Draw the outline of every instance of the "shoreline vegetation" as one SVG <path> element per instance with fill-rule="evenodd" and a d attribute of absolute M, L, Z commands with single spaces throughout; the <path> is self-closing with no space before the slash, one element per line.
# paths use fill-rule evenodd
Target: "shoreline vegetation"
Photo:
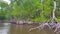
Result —
<path fill-rule="evenodd" d="M 53 31 L 54 33 L 57 33 L 57 34 L 60 33 L 60 22 L 59 22 L 60 21 L 60 1 L 59 0 L 38 0 L 38 1 L 37 0 L 10 0 L 11 3 L 9 5 L 7 4 L 8 3 L 1 0 L 0 2 L 0 23 L 11 23 L 11 24 L 16 24 L 16 25 L 24 25 L 27 24 L 27 25 L 39 25 L 37 27 L 29 29 L 29 33 L 30 31 L 37 29 L 37 28 L 41 30 L 41 29 L 47 28 Z M 42 28 L 40 29 L 40 28 Z M 4 20 L 5 19 L 5 20 Z M 7 19 L 7 20 L 6 19 Z M 21 20 L 20 20 L 21 19 Z M 24 19 L 24 20 L 23 20 Z"/>
<path fill-rule="evenodd" d="M 37 1 L 37 0 L 25 0 L 25 1 L 24 0 L 15 0 L 13 1 L 13 0 L 10 0 L 11 3 L 8 5 L 7 2 L 5 2 L 1 0 L 0 2 L 1 4 L 0 4 L 0 19 L 10 19 L 10 18 L 15 18 L 15 19 L 25 19 L 26 20 L 36 21 L 36 22 L 47 22 L 48 21 L 49 22 L 49 19 L 51 19 L 53 21 L 55 20 L 55 21 L 58 21 L 59 20 L 60 21 L 60 4 L 59 4 L 60 3 L 59 0 L 39 0 Z M 57 19 L 57 20 L 56 20 Z"/>

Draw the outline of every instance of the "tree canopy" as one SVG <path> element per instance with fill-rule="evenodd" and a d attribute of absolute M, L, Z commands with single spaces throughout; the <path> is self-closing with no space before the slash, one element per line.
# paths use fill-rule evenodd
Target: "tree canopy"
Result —
<path fill-rule="evenodd" d="M 10 0 L 10 4 L 9 4 L 6 2 L 2 0 L 0 0 L 0 20 L 3 19 L 9 19 L 14 18 L 18 20 L 25 20 L 37 22 L 49 22 L 49 21 L 52 17 L 52 13 L 54 5 L 53 2 L 55 0 Z M 57 21 L 60 21 L 60 1 L 58 0 L 56 0 L 57 4 L 56 13 L 55 11 L 56 15 Z"/>

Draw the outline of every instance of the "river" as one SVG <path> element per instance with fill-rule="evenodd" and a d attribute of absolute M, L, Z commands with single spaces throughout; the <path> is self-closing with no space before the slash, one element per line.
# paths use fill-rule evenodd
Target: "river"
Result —
<path fill-rule="evenodd" d="M 26 25 L 28 24 L 24 25 L 19 25 L 8 23 L 0 23 L 0 34 L 55 34 L 48 29 L 42 30 L 41 31 L 38 29 L 36 29 L 30 32 L 27 31 L 31 28 L 37 27 L 39 25 Z"/>

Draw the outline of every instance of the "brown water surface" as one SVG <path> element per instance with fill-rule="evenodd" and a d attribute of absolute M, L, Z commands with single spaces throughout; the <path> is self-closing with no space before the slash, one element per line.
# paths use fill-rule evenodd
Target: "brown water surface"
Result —
<path fill-rule="evenodd" d="M 30 32 L 27 31 L 31 28 L 37 27 L 37 25 L 19 25 L 7 23 L 0 23 L 0 34 L 55 34 L 53 32 L 48 29 L 45 29 L 40 31 L 39 29 L 36 29 Z"/>

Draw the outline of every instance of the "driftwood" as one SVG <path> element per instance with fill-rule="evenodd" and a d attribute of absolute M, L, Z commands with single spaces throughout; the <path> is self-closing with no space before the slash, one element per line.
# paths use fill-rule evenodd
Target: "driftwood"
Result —
<path fill-rule="evenodd" d="M 41 23 L 43 24 L 39 24 L 41 25 L 34 28 L 29 29 L 29 32 L 38 28 L 39 30 L 43 30 L 43 29 L 47 28 L 57 34 L 60 33 L 60 23 Z"/>

